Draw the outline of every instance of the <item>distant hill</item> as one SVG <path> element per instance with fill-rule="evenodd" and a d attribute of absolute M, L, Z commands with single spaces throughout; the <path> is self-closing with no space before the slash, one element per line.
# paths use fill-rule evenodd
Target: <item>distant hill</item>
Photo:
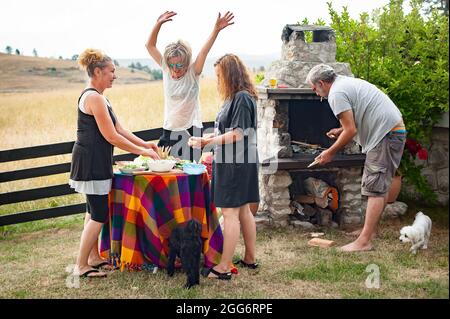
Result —
<path fill-rule="evenodd" d="M 272 53 L 274 54 L 260 55 L 255 55 L 237 54 L 242 59 L 244 63 L 251 71 L 255 70 L 258 71 L 263 66 L 267 71 L 267 69 L 273 61 L 280 59 L 280 54 Z M 159 67 L 152 59 L 148 58 L 141 59 L 141 58 L 132 59 L 126 58 L 128 59 L 117 59 L 120 66 L 124 67 L 128 67 L 131 63 L 135 63 L 139 62 L 143 66 L 147 65 L 150 69 L 159 69 Z M 203 72 L 204 76 L 212 77 L 215 75 L 214 68 L 214 62 L 220 57 L 211 57 L 206 60 Z"/>
<path fill-rule="evenodd" d="M 84 71 L 80 70 L 76 61 L 24 56 L 11 55 L 0 53 L 0 92 L 42 91 L 45 90 L 82 87 L 87 79 Z M 136 70 L 133 72 L 125 66 L 117 69 L 118 78 L 114 84 L 129 84 L 149 82 L 153 79 L 149 74 L 143 71 Z"/>

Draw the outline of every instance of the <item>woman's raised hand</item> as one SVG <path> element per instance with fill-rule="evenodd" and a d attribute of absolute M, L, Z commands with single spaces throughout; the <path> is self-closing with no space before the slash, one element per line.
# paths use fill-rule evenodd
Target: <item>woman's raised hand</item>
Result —
<path fill-rule="evenodd" d="M 234 19 L 234 14 L 228 11 L 227 11 L 225 15 L 222 18 L 220 12 L 216 21 L 215 28 L 216 31 L 220 31 L 230 25 L 234 24 L 234 22 L 230 22 Z"/>
<path fill-rule="evenodd" d="M 169 21 L 172 21 L 172 19 L 170 19 L 178 13 L 171 11 L 167 11 L 158 17 L 157 22 L 158 23 L 162 24 Z"/>

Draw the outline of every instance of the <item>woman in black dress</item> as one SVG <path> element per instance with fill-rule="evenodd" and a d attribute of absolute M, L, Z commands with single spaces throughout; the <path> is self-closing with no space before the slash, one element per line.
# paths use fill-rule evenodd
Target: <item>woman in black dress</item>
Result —
<path fill-rule="evenodd" d="M 76 192 L 86 194 L 87 212 L 74 274 L 85 277 L 105 277 L 106 273 L 98 271 L 100 267 L 109 264 L 101 258 L 98 251 L 98 237 L 101 229 L 108 216 L 108 194 L 111 188 L 113 173 L 112 167 L 113 163 L 113 145 L 135 154 L 155 158 L 159 158 L 156 152 L 157 148 L 156 143 L 144 141 L 121 126 L 109 102 L 103 94 L 106 88 L 112 88 L 112 83 L 116 79 L 115 68 L 111 58 L 96 49 L 87 49 L 80 56 L 78 61 L 81 67 L 86 70 L 89 80 L 88 87 L 82 92 L 78 101 L 78 108 L 77 138 L 73 148 L 70 177 L 69 184 Z"/>
<path fill-rule="evenodd" d="M 256 110 L 256 91 L 245 66 L 237 56 L 232 54 L 228 54 L 218 59 L 215 64 L 215 68 L 218 81 L 218 89 L 224 103 L 216 119 L 214 136 L 208 137 L 192 137 L 189 141 L 189 146 L 201 148 L 214 146 L 214 154 L 212 187 L 213 199 L 216 207 L 220 207 L 224 218 L 224 242 L 222 256 L 220 263 L 209 271 L 209 277 L 227 280 L 231 279 L 232 258 L 239 238 L 241 225 L 245 244 L 245 254 L 243 259 L 238 261 L 240 265 L 250 268 L 258 267 L 255 258 L 256 232 L 255 220 L 250 208 L 251 203 L 259 202 L 257 145 L 256 138 L 257 119 Z"/>

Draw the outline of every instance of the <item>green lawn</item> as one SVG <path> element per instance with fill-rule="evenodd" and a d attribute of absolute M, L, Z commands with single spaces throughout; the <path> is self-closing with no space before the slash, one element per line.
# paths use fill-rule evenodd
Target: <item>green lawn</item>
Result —
<path fill-rule="evenodd" d="M 240 273 L 229 282 L 201 278 L 201 285 L 189 291 L 181 288 L 185 281 L 185 275 L 179 272 L 171 279 L 161 269 L 155 274 L 146 271 L 138 272 L 113 272 L 105 279 L 80 279 L 79 288 L 68 288 L 65 282 L 74 283 L 65 268 L 75 262 L 82 225 L 83 215 L 78 215 L 19 225 L 4 227 L 0 243 L 0 298 L 216 298 L 449 298 L 449 274 L 448 257 L 449 253 L 448 208 L 429 208 L 411 205 L 408 214 L 400 219 L 383 221 L 374 251 L 356 254 L 340 253 L 335 248 L 325 249 L 308 246 L 309 233 L 295 229 L 259 230 L 257 238 L 257 256 L 262 268 L 258 271 L 240 269 Z M 421 251 L 415 256 L 408 253 L 409 246 L 401 244 L 398 239 L 400 227 L 412 223 L 415 213 L 419 209 L 430 215 L 434 223 L 428 250 Z M 325 238 L 335 240 L 340 246 L 350 240 L 340 230 L 325 229 Z M 373 267 L 379 270 L 379 288 L 367 288 L 366 281 Z M 243 253 L 242 239 L 236 253 Z"/>

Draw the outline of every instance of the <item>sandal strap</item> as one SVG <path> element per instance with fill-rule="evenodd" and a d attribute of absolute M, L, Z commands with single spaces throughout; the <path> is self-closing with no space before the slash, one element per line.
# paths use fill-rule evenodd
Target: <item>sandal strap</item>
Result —
<path fill-rule="evenodd" d="M 211 267 L 210 272 L 217 276 L 218 279 L 225 280 L 230 280 L 232 276 L 231 272 L 221 273 L 212 268 Z"/>
<path fill-rule="evenodd" d="M 237 262 L 242 265 L 243 265 L 243 266 L 251 269 L 255 269 L 259 267 L 259 264 L 257 262 L 253 263 L 248 263 L 244 262 L 242 259 Z"/>
<path fill-rule="evenodd" d="M 99 269 L 104 266 L 108 266 L 110 265 L 109 262 L 105 261 L 103 262 L 102 262 L 94 266 L 90 266 L 93 267 L 95 269 Z"/>

